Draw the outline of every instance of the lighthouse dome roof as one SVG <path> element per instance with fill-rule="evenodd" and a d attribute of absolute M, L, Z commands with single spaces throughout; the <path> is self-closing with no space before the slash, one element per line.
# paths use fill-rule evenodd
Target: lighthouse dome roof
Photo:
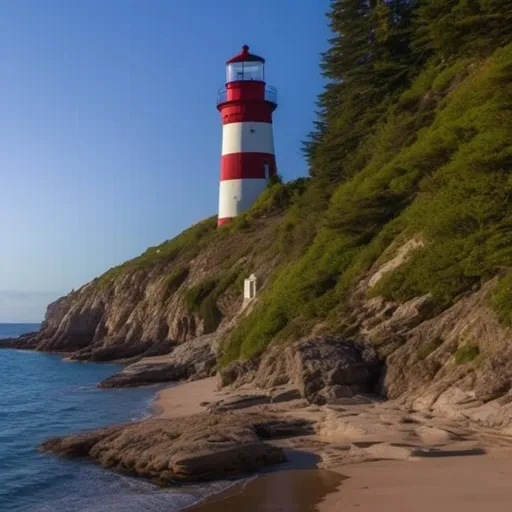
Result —
<path fill-rule="evenodd" d="M 244 62 L 253 61 L 265 63 L 265 59 L 259 56 L 249 53 L 249 46 L 244 45 L 241 52 L 236 55 L 227 61 L 226 64 L 229 64 L 239 62 Z"/>

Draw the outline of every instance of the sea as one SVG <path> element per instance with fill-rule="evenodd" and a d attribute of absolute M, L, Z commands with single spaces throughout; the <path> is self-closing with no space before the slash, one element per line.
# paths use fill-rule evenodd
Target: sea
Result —
<path fill-rule="evenodd" d="M 163 489 L 146 480 L 119 475 L 101 468 L 85 460 L 67 460 L 52 455 L 39 453 L 35 447 L 49 437 L 69 434 L 116 423 L 138 420 L 150 414 L 157 387 L 121 389 L 98 389 L 97 383 L 121 369 L 121 365 L 66 362 L 61 356 L 22 350 L 0 349 L 0 512 L 173 512 L 192 505 L 199 500 L 228 487 L 230 482 L 220 482 L 199 486 L 187 486 Z M 0 324 L 0 338 L 14 337 L 39 329 L 39 324 Z"/>

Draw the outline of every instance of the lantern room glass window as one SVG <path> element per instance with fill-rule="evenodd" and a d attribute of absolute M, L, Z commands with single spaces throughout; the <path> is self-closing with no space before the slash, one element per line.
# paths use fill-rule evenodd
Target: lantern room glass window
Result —
<path fill-rule="evenodd" d="M 240 62 L 236 62 L 227 64 L 226 75 L 226 82 L 243 81 L 264 81 L 264 63 L 259 61 L 244 61 Z"/>

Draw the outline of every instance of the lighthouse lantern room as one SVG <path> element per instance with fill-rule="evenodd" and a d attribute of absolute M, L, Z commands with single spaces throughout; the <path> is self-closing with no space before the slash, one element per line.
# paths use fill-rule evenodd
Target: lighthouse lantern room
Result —
<path fill-rule="evenodd" d="M 249 46 L 244 46 L 241 52 L 226 62 L 226 86 L 219 91 L 217 106 L 220 113 L 223 127 L 222 138 L 222 149 L 218 221 L 219 226 L 226 223 L 249 208 L 264 190 L 269 180 L 276 172 L 272 124 L 272 113 L 277 107 L 276 90 L 266 85 L 264 68 L 265 62 L 263 58 L 249 53 Z"/>

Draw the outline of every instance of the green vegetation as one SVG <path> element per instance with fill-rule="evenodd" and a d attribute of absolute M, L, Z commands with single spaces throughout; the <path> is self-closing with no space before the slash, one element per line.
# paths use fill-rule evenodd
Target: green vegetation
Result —
<path fill-rule="evenodd" d="M 512 326 L 512 272 L 509 272 L 506 276 L 501 279 L 491 297 L 491 305 L 497 314 L 502 323 L 507 326 Z"/>
<path fill-rule="evenodd" d="M 462 346 L 458 348 L 454 355 L 456 364 L 465 364 L 473 361 L 477 359 L 480 354 L 479 348 L 477 344 L 472 343 L 468 344 Z"/>
<path fill-rule="evenodd" d="M 354 336 L 358 331 L 349 313 L 355 285 L 375 263 L 393 256 L 402 244 L 415 237 L 425 242 L 400 266 L 385 275 L 370 292 L 400 303 L 430 293 L 436 314 L 493 277 L 501 278 L 490 302 L 504 324 L 512 325 L 512 240 L 512 4 L 510 0 L 332 0 L 329 16 L 333 37 L 320 65 L 328 83 L 319 98 L 316 126 L 303 145 L 311 176 L 286 184 L 275 178 L 249 211 L 218 231 L 213 218 L 194 226 L 181 235 L 108 272 L 97 281 L 100 286 L 108 286 L 125 271 L 163 264 L 182 269 L 207 246 L 211 268 L 205 269 L 205 279 L 187 290 L 184 299 L 190 312 L 198 312 L 204 320 L 207 333 L 216 329 L 221 319 L 218 303 L 236 286 L 240 294 L 243 276 L 251 270 L 255 256 L 272 262 L 272 270 L 254 308 L 238 324 L 223 344 L 221 364 L 260 355 L 270 343 L 281 343 L 309 333 L 314 326 L 322 325 L 322 331 Z M 475 359 L 480 354 L 477 344 L 461 346 L 455 356 L 458 364 Z M 435 339 L 418 350 L 418 357 L 423 360 L 439 346 Z M 184 277 L 176 269 L 167 277 L 170 290 Z M 259 230 L 275 222 L 263 240 Z"/>
<path fill-rule="evenodd" d="M 438 337 L 421 346 L 417 351 L 418 358 L 422 360 L 429 356 L 433 352 L 443 344 L 443 340 Z"/>
<path fill-rule="evenodd" d="M 199 312 L 204 322 L 204 330 L 206 334 L 215 331 L 222 319 L 222 315 L 218 307 L 217 302 L 220 296 L 229 289 L 232 284 L 236 282 L 241 270 L 240 268 L 236 268 L 227 270 L 214 279 L 207 279 L 188 289 L 185 296 L 187 306 L 189 313 Z"/>
<path fill-rule="evenodd" d="M 415 251 L 407 262 L 385 276 L 371 292 L 399 302 L 428 293 L 433 295 L 436 313 L 451 305 L 460 295 L 472 291 L 503 268 L 512 267 L 512 210 L 510 202 L 512 188 L 512 36 L 507 28 L 512 20 L 512 5 L 504 0 L 488 1 L 440 0 L 363 2 L 355 0 L 333 1 L 329 17 L 335 36 L 321 66 L 329 82 L 319 100 L 319 116 L 316 129 L 305 144 L 312 177 L 300 197 L 291 203 L 280 228 L 282 245 L 292 257 L 282 265 L 263 294 L 257 307 L 237 326 L 224 346 L 222 363 L 260 355 L 270 342 L 279 343 L 306 333 L 320 321 L 325 329 L 341 331 L 354 285 L 392 243 L 420 236 L 427 245 Z M 503 291 L 500 306 L 512 319 L 512 301 L 505 300 Z M 424 357 L 433 345 L 421 350 Z"/>
<path fill-rule="evenodd" d="M 159 264 L 168 264 L 172 262 L 179 256 L 186 261 L 193 258 L 216 234 L 216 226 L 217 220 L 215 216 L 194 225 L 174 238 L 163 243 L 157 246 L 148 248 L 143 254 L 118 266 L 111 269 L 97 279 L 96 284 L 103 289 L 108 288 L 119 276 L 128 271 L 135 269 L 144 269 Z"/>
<path fill-rule="evenodd" d="M 165 278 L 164 284 L 165 298 L 164 300 L 177 290 L 178 287 L 184 282 L 187 277 L 189 273 L 189 268 L 183 265 L 179 265 L 172 270 Z"/>

